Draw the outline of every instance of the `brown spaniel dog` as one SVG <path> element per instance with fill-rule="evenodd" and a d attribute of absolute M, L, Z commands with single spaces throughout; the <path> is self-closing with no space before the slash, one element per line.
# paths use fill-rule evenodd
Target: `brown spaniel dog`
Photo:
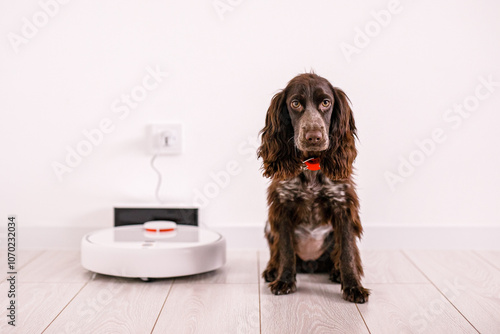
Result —
<path fill-rule="evenodd" d="M 343 91 L 333 86 L 325 79 L 313 73 L 298 75 L 290 81 L 285 89 L 273 97 L 267 113 L 265 125 L 261 132 L 262 142 L 257 154 L 263 159 L 263 175 L 272 179 L 268 192 L 269 209 L 266 234 L 270 249 L 270 259 L 263 275 L 273 293 L 278 295 L 296 292 L 296 272 L 329 272 L 332 281 L 341 283 L 344 299 L 358 304 L 368 301 L 369 291 L 360 284 L 363 270 L 356 242 L 363 232 L 358 213 L 359 204 L 352 176 L 352 165 L 357 153 L 355 146 L 356 127 L 348 99 Z"/>

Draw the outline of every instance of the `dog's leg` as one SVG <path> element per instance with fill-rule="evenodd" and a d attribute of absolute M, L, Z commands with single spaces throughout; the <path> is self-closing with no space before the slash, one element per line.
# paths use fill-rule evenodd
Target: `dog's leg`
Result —
<path fill-rule="evenodd" d="M 271 232 L 269 222 L 266 222 L 265 234 L 268 244 L 270 252 L 270 259 L 268 262 L 267 266 L 262 275 L 266 282 L 273 282 L 277 278 L 279 263 L 279 257 L 278 248 L 274 238 Z"/>
<path fill-rule="evenodd" d="M 337 242 L 334 243 L 333 249 L 330 256 L 331 260 L 333 263 L 333 265 L 330 272 L 330 277 L 329 277 L 331 281 L 337 283 L 341 283 L 340 264 L 340 244 Z"/>
<path fill-rule="evenodd" d="M 291 231 L 287 228 L 282 228 L 287 225 L 282 223 L 277 225 L 281 228 L 279 228 L 279 236 L 276 241 L 278 264 L 278 270 L 276 279 L 268 285 L 272 293 L 276 295 L 280 295 L 292 293 L 296 291 L 296 261 L 293 243 L 293 237 Z"/>
<path fill-rule="evenodd" d="M 290 219 L 297 216 L 294 212 L 289 212 L 283 204 L 273 203 L 270 208 L 269 222 L 273 239 L 273 243 L 271 247 L 271 264 L 267 267 L 277 269 L 277 274 L 275 280 L 270 283 L 269 287 L 272 293 L 276 295 L 280 295 L 292 293 L 296 291 L 296 257 L 294 249 L 293 221 Z"/>
<path fill-rule="evenodd" d="M 361 285 L 361 277 L 363 273 L 359 251 L 356 242 L 356 238 L 361 234 L 361 226 L 356 208 L 346 208 L 340 215 L 336 215 L 334 222 L 336 242 L 340 245 L 340 249 L 337 254 L 331 254 L 339 257 L 339 267 L 340 271 L 341 287 L 343 291 L 343 298 L 348 301 L 358 303 L 363 303 L 367 301 L 370 292 Z"/>

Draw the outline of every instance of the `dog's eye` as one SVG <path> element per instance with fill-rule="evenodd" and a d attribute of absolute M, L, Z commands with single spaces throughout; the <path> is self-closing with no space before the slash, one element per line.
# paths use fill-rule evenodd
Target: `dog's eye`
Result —
<path fill-rule="evenodd" d="M 328 108 L 331 104 L 330 100 L 326 99 L 324 100 L 323 100 L 321 104 L 323 106 L 321 107 Z"/>
<path fill-rule="evenodd" d="M 293 100 L 291 103 L 291 107 L 295 109 L 299 108 L 301 104 L 300 103 L 298 100 Z"/>

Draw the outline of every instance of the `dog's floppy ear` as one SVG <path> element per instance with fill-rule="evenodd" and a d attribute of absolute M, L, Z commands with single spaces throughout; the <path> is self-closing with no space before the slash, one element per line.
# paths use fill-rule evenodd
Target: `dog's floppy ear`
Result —
<path fill-rule="evenodd" d="M 355 146 L 356 129 L 352 111 L 349 105 L 349 100 L 345 93 L 340 89 L 331 86 L 335 99 L 333 108 L 329 134 L 330 138 L 330 145 L 327 151 L 322 155 L 321 166 L 324 174 L 328 177 L 334 180 L 340 180 L 349 178 L 352 172 L 352 165 L 356 157 L 357 153 Z"/>
<path fill-rule="evenodd" d="M 263 176 L 278 179 L 285 179 L 297 176 L 300 172 L 300 168 L 301 162 L 294 145 L 294 136 L 292 124 L 286 105 L 286 101 L 285 92 L 279 92 L 272 99 L 271 104 L 267 112 L 265 126 L 261 131 L 261 145 L 257 152 L 259 157 L 263 158 Z"/>

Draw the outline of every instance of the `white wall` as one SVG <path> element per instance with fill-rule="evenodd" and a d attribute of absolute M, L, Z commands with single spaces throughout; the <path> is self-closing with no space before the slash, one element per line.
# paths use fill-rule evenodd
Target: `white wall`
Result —
<path fill-rule="evenodd" d="M 44 20 L 40 3 L 47 3 L 54 12 L 53 0 L 0 2 L 0 57 L 1 159 L 0 218 L 16 213 L 21 223 L 28 226 L 101 227 L 112 226 L 112 207 L 119 202 L 139 205 L 155 203 L 156 177 L 149 164 L 151 158 L 146 149 L 145 125 L 155 121 L 181 121 L 185 128 L 185 151 L 181 156 L 159 158 L 157 164 L 165 179 L 160 195 L 168 202 L 192 203 L 196 189 L 201 191 L 212 181 L 211 173 L 221 173 L 232 160 L 240 169 L 202 211 L 203 220 L 208 226 L 262 224 L 266 217 L 265 193 L 267 181 L 261 177 L 255 154 L 255 138 L 262 127 L 271 96 L 299 72 L 313 70 L 345 90 L 352 101 L 359 132 L 359 154 L 355 165 L 364 225 L 384 224 L 395 225 L 479 224 L 500 225 L 499 192 L 500 56 L 499 1 L 403 1 L 397 6 L 385 1 L 232 1 L 235 7 L 219 16 L 211 1 L 74 1 L 62 4 L 32 38 L 26 26 L 24 43 L 13 47 L 13 33 L 21 37 L 26 18 Z M 82 132 L 96 127 L 107 118 L 114 129 L 71 171 L 58 180 L 51 164 L 65 161 L 68 146 L 74 148 L 86 138 Z M 169 73 L 128 116 L 113 112 L 112 103 L 141 84 L 149 66 Z M 428 139 L 437 127 L 446 139 L 392 189 L 386 179 L 386 172 L 397 173 L 401 158 L 419 158 L 415 141 Z M 471 103 L 471 116 L 462 120 L 446 110 L 464 102 Z M 376 24 L 371 12 L 397 8 L 386 26 Z M 486 88 L 479 88 L 481 100 L 473 98 L 482 77 L 497 82 L 488 97 Z M 353 44 L 368 43 L 348 60 L 340 46 Z M 369 42 L 363 41 L 356 29 L 372 29 Z"/>

